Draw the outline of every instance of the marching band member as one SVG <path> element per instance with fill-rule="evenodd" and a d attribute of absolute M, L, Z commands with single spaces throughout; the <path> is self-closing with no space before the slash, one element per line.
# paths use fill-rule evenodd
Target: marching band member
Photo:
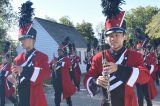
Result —
<path fill-rule="evenodd" d="M 134 90 L 134 86 L 136 83 L 143 84 L 148 82 L 149 80 L 149 73 L 147 69 L 144 64 L 143 57 L 141 54 L 131 50 L 125 48 L 123 44 L 125 39 L 125 29 L 126 24 L 124 18 L 125 12 L 119 10 L 119 5 L 123 3 L 123 0 L 119 1 L 120 0 L 102 0 L 102 6 L 104 9 L 103 13 L 107 16 L 106 23 L 105 22 L 106 32 L 106 39 L 109 45 L 110 45 L 110 49 L 105 50 L 106 60 L 107 62 L 103 70 L 102 66 L 102 52 L 100 52 L 93 57 L 91 67 L 87 74 L 86 75 L 84 81 L 84 83 L 90 95 L 93 96 L 97 93 L 99 87 L 102 87 L 103 91 L 103 96 L 102 105 L 100 106 L 108 106 L 109 102 L 112 106 L 138 106 L 138 104 L 136 96 Z M 102 72 L 105 72 L 110 73 L 110 78 L 107 79 L 106 77 L 102 75 Z M 110 94 L 111 101 L 106 100 L 108 96 L 107 92 L 110 92 L 111 96 Z M 109 87 L 108 83 L 109 81 L 110 86 L 108 90 L 104 89 Z"/>
<path fill-rule="evenodd" d="M 76 91 L 76 88 L 72 82 L 71 79 L 69 71 L 70 71 L 71 63 L 70 59 L 67 57 L 66 52 L 66 47 L 64 45 L 60 45 L 57 52 L 58 52 L 58 56 L 60 56 L 56 59 L 58 60 L 52 60 L 51 64 L 50 62 L 51 68 L 53 71 L 52 73 L 53 85 L 55 92 L 55 97 L 54 101 L 56 106 L 60 106 L 61 101 L 61 97 L 63 94 L 63 99 L 66 99 L 66 101 L 68 105 L 68 106 L 72 106 L 72 102 L 71 97 Z"/>
<path fill-rule="evenodd" d="M 19 41 L 20 41 L 22 46 L 25 50 L 25 52 L 23 52 L 17 56 L 14 60 L 14 64 L 15 64 L 12 69 L 13 75 L 16 75 L 16 83 L 18 84 L 16 88 L 18 89 L 18 96 L 19 101 L 18 105 L 21 106 L 47 106 L 47 102 L 45 96 L 43 88 L 43 81 L 51 77 L 51 72 L 49 68 L 48 60 L 48 56 L 45 54 L 39 51 L 35 48 L 35 46 L 37 31 L 33 28 L 31 18 L 33 10 L 33 8 L 31 8 L 32 4 L 32 2 L 28 1 L 26 3 L 22 4 L 21 10 L 21 14 L 22 16 L 20 19 L 19 23 L 20 27 L 19 34 Z"/>
<path fill-rule="evenodd" d="M 87 53 L 85 57 L 85 60 L 83 61 L 86 65 L 86 71 L 88 72 L 92 62 L 92 57 L 91 46 L 89 42 L 87 45 Z"/>
<path fill-rule="evenodd" d="M 156 57 L 153 52 L 152 52 L 149 50 L 148 49 L 152 48 L 148 46 L 146 48 L 142 47 L 142 43 L 138 43 L 137 46 L 137 51 L 143 55 L 144 57 L 144 62 L 149 71 L 150 75 L 150 79 L 148 83 L 144 84 L 139 84 L 135 85 L 137 86 L 137 91 L 139 106 L 144 106 L 144 97 L 147 103 L 147 106 L 152 106 L 152 99 L 154 99 L 158 94 L 156 87 L 154 83 L 155 77 L 154 79 L 154 74 L 158 69 L 157 65 L 156 64 Z"/>
<path fill-rule="evenodd" d="M 72 61 L 72 68 L 75 79 L 73 80 L 75 80 L 74 83 L 76 86 L 78 90 L 79 91 L 80 91 L 80 87 L 81 73 L 80 66 L 79 65 L 80 61 L 81 61 L 79 56 L 77 56 L 76 51 L 73 51 L 72 54 L 71 63 Z M 71 75 L 71 77 L 72 77 L 72 76 Z"/>
<path fill-rule="evenodd" d="M 9 62 L 9 58 L 10 58 L 9 54 L 4 54 L 6 55 L 2 56 L 2 64 L 0 65 L 1 69 L 0 67 L 1 72 L 0 72 L 3 77 L 4 75 L 4 86 L 3 84 L 5 91 L 4 94 L 5 92 L 5 97 L 2 98 L 8 97 L 7 98 L 15 105 L 13 106 L 17 106 L 17 101 L 13 95 L 15 91 L 15 90 L 12 83 L 7 80 L 7 77 L 12 73 L 11 70 L 11 64 Z M 4 103 L 1 103 L 1 106 L 4 106 Z M 4 91 L 4 90 L 1 89 L 1 91 Z"/>

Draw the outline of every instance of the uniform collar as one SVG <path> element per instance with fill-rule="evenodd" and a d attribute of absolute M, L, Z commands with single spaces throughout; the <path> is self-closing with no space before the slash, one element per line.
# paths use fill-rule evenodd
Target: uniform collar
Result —
<path fill-rule="evenodd" d="M 9 63 L 7 62 L 3 64 L 5 65 L 4 66 Z"/>
<path fill-rule="evenodd" d="M 121 49 L 116 52 L 111 48 L 110 47 L 109 51 L 112 56 L 116 56 L 120 55 L 124 52 L 126 48 L 123 46 Z"/>
<path fill-rule="evenodd" d="M 37 49 L 34 48 L 30 50 L 25 53 L 25 58 L 27 58 Z"/>
<path fill-rule="evenodd" d="M 65 57 L 63 56 L 59 56 L 58 59 L 59 60 Z"/>

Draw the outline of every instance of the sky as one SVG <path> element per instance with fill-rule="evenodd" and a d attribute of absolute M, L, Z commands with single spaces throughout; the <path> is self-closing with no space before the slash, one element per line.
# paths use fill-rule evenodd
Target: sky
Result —
<path fill-rule="evenodd" d="M 33 2 L 33 8 L 35 8 L 35 17 L 44 18 L 46 17 L 44 16 L 48 16 L 58 21 L 62 16 L 68 16 L 69 18 L 73 23 L 75 26 L 77 23 L 81 23 L 84 19 L 87 22 L 93 23 L 92 24 L 95 31 L 96 26 L 101 22 L 105 23 L 105 18 L 102 13 L 102 9 L 100 5 L 101 4 L 101 0 L 29 0 Z M 126 2 L 126 4 L 121 6 L 123 10 L 127 11 L 133 8 L 135 8 L 139 6 L 146 6 L 150 5 L 152 6 L 156 6 L 160 8 L 160 0 L 125 0 Z M 18 7 L 21 7 L 21 4 L 26 2 L 28 0 L 12 0 L 12 3 L 15 11 L 19 11 Z"/>

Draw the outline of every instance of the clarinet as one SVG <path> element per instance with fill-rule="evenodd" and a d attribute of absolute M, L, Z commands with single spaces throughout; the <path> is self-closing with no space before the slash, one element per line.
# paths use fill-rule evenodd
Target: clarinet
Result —
<path fill-rule="evenodd" d="M 110 73 L 107 71 L 105 71 L 103 70 L 102 73 L 103 76 L 107 78 L 108 82 L 107 81 L 106 91 L 107 95 L 106 96 L 107 106 L 112 106 L 111 101 L 111 95 L 109 90 L 110 88 L 109 77 L 110 79 Z M 105 31 L 102 31 L 101 38 L 101 42 L 102 56 L 102 66 L 104 70 L 105 67 L 107 67 L 106 55 L 105 48 Z"/>
<path fill-rule="evenodd" d="M 17 102 L 17 106 L 18 106 L 19 102 L 19 97 L 18 88 L 19 82 L 18 78 L 18 74 L 12 73 L 12 75 L 16 80 L 15 84 L 14 82 L 15 90 L 16 98 Z"/>
<path fill-rule="evenodd" d="M 16 99 L 17 101 L 17 106 L 18 106 L 19 102 L 19 95 L 18 91 L 19 79 L 18 80 L 19 75 L 14 73 L 10 74 L 13 76 L 16 81 L 14 84 L 15 88 Z M 13 52 L 13 50 L 11 50 L 11 59 L 13 67 L 15 66 Z"/>

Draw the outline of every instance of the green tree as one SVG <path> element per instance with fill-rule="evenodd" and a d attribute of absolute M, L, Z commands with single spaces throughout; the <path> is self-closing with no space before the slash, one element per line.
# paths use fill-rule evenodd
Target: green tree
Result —
<path fill-rule="evenodd" d="M 68 26 L 74 26 L 73 23 L 74 22 L 71 22 L 68 16 L 64 16 L 60 18 L 59 21 L 60 23 Z"/>
<path fill-rule="evenodd" d="M 105 30 L 105 23 L 103 22 L 99 22 L 97 26 L 96 27 L 96 31 L 97 33 L 101 33 L 102 30 Z"/>
<path fill-rule="evenodd" d="M 156 15 L 160 10 L 159 8 L 150 6 L 145 7 L 141 7 L 141 6 L 134 9 L 131 9 L 130 11 L 126 13 L 126 16 L 127 28 L 130 28 L 135 29 L 137 27 L 141 28 L 144 32 L 146 29 L 146 25 L 148 25 L 152 18 L 152 16 Z"/>
<path fill-rule="evenodd" d="M 154 16 L 153 17 L 150 23 L 146 26 L 147 28 L 145 32 L 148 36 L 149 34 L 149 37 L 154 38 L 159 38 L 160 36 L 160 12 Z"/>
<path fill-rule="evenodd" d="M 126 18 L 127 28 L 126 33 L 127 31 L 127 37 L 126 41 L 129 42 L 130 39 L 132 39 L 134 43 L 136 41 L 135 37 L 134 32 L 136 28 L 140 28 L 144 33 L 146 29 L 146 25 L 149 24 L 153 16 L 159 12 L 160 10 L 160 9 L 159 9 L 156 7 L 149 6 L 145 7 L 140 7 L 142 6 L 138 7 L 134 9 L 132 9 L 126 13 L 126 17 L 124 18 Z M 145 33 L 142 34 L 145 35 Z"/>
<path fill-rule="evenodd" d="M 17 17 L 16 12 L 15 14 L 11 5 L 10 0 L 0 0 L 0 54 L 2 52 L 3 44 L 7 39 L 6 34 L 7 36 L 7 31 L 10 27 L 11 29 L 11 25 L 16 24 L 14 23 L 16 18 L 17 18 L 16 15 Z"/>
<path fill-rule="evenodd" d="M 0 22 L 2 22 L 1 25 L 2 26 L 6 28 L 10 28 L 12 26 L 10 25 L 16 24 L 15 21 L 16 18 L 17 20 L 17 15 L 13 10 L 13 6 L 12 8 L 11 1 L 9 0 L 0 0 Z"/>
<path fill-rule="evenodd" d="M 93 40 L 94 37 L 95 39 L 93 30 L 92 25 L 92 24 L 88 22 L 85 22 L 84 19 L 80 25 L 79 22 L 76 26 L 77 31 L 80 33 L 85 40 L 91 42 L 89 41 Z"/>

